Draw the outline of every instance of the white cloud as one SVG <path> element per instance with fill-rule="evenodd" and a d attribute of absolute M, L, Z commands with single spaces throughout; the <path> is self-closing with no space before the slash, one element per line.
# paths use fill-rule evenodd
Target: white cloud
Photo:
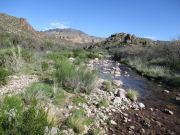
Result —
<path fill-rule="evenodd" d="M 53 29 L 58 28 L 62 29 L 69 28 L 70 27 L 68 22 L 60 21 L 57 21 L 55 22 L 48 23 L 50 24 L 43 30 Z"/>
<path fill-rule="evenodd" d="M 62 28 L 62 29 L 70 27 L 68 25 L 68 23 L 64 22 L 51 22 L 50 25 L 50 27 L 57 28 Z"/>

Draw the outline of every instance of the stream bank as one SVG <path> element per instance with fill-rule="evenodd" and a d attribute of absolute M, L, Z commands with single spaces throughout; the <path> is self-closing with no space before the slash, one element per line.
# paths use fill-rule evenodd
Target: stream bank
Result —
<path fill-rule="evenodd" d="M 115 68 L 116 62 L 109 60 L 103 60 L 98 62 L 94 65 L 99 72 L 101 78 L 106 79 L 119 80 L 123 82 L 122 88 L 126 90 L 130 88 L 137 90 L 140 94 L 139 101 L 143 102 L 145 104 L 146 108 L 146 109 L 140 111 L 136 111 L 132 110 L 125 111 L 128 115 L 131 121 L 129 122 L 123 122 L 124 120 L 124 116 L 120 113 L 115 113 L 113 118 L 116 122 L 118 126 L 113 126 L 109 128 L 109 134 L 123 134 L 127 133 L 132 134 L 140 134 L 144 132 L 147 134 L 180 134 L 180 102 L 175 98 L 180 94 L 171 92 L 171 90 L 167 90 L 167 88 L 161 84 L 158 84 L 143 77 L 138 74 L 125 65 L 123 64 L 119 64 L 121 74 L 117 76 L 109 70 Z M 129 124 L 132 124 L 132 126 L 135 126 L 133 130 L 130 130 Z M 147 123 L 149 123 L 149 126 L 147 126 Z"/>

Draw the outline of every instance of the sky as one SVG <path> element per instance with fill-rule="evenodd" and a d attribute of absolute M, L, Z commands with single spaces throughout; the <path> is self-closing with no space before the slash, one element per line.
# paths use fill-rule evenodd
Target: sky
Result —
<path fill-rule="evenodd" d="M 134 34 L 141 37 L 151 38 L 155 40 L 171 40 L 180 37 L 180 0 L 0 0 L 0 12 L 19 17 L 23 17 L 27 19 L 30 24 L 37 30 L 46 30 L 52 28 L 73 28 L 81 30 L 91 35 L 103 37 L 107 37 L 115 33 L 124 32 Z"/>

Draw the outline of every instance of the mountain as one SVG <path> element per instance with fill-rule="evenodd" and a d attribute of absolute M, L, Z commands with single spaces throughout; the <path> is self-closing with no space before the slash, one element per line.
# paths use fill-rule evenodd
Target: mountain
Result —
<path fill-rule="evenodd" d="M 89 35 L 79 30 L 69 28 L 67 29 L 63 29 L 55 28 L 57 29 L 52 29 L 42 32 L 44 33 L 48 36 L 51 37 L 55 37 L 57 39 L 64 39 L 68 41 L 71 41 L 77 43 L 95 43 L 100 42 L 104 40 L 104 38 L 97 37 L 93 36 L 89 36 Z"/>
<path fill-rule="evenodd" d="M 24 48 L 47 49 L 53 49 L 51 48 L 57 49 L 61 47 L 75 48 L 78 47 L 86 46 L 87 43 L 92 44 L 92 43 L 96 43 L 103 40 L 102 38 L 97 38 L 84 33 L 79 30 L 71 29 L 59 29 L 49 30 L 44 32 L 35 30 L 28 22 L 25 18 L 19 18 L 2 13 L 0 13 L 0 47 L 7 47 L 7 45 L 11 46 L 14 45 L 18 45 L 16 44 L 23 46 Z"/>

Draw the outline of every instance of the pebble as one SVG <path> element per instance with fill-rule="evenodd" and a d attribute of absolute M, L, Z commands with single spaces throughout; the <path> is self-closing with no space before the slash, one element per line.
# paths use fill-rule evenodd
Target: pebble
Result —
<path fill-rule="evenodd" d="M 139 107 L 142 109 L 146 108 L 144 107 L 146 106 L 142 103 L 138 103 Z"/>
<path fill-rule="evenodd" d="M 176 97 L 176 101 L 180 101 L 180 97 Z"/>
<path fill-rule="evenodd" d="M 172 111 L 168 109 L 164 109 L 164 113 L 171 115 L 175 114 L 172 112 L 174 111 Z"/>
<path fill-rule="evenodd" d="M 168 90 L 163 90 L 164 93 L 169 94 L 171 92 Z"/>
<path fill-rule="evenodd" d="M 129 129 L 129 131 L 131 131 L 135 129 L 135 126 L 130 126 Z"/>
<path fill-rule="evenodd" d="M 110 120 L 110 124 L 114 125 L 118 125 L 117 124 L 114 120 Z"/>

